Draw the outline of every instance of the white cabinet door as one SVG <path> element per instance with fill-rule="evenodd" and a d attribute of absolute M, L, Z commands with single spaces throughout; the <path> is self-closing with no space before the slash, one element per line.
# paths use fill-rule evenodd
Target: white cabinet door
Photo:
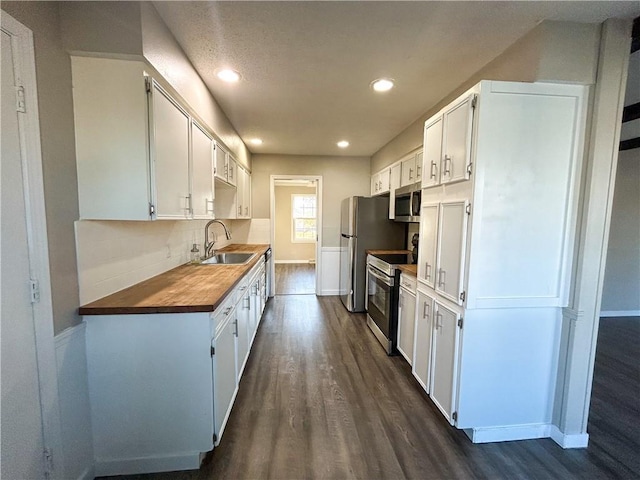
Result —
<path fill-rule="evenodd" d="M 390 185 L 389 208 L 389 219 L 395 219 L 395 190 L 400 187 L 401 183 L 401 163 L 395 163 L 390 169 Z"/>
<path fill-rule="evenodd" d="M 221 314 L 222 321 L 226 323 L 216 336 L 214 344 L 215 350 L 215 354 L 213 358 L 214 382 L 214 405 L 215 433 L 217 436 L 216 446 L 219 443 L 230 411 L 237 386 L 236 363 L 236 338 L 235 334 L 236 324 L 234 320 L 235 312 L 230 310 L 227 315 Z"/>
<path fill-rule="evenodd" d="M 220 179 L 226 182 L 228 177 L 228 154 L 225 148 L 219 144 L 215 144 L 215 154 L 214 173 L 215 177 Z"/>
<path fill-rule="evenodd" d="M 191 214 L 191 203 L 189 179 L 189 139 L 190 119 L 188 114 L 165 92 L 154 82 L 152 90 L 151 139 L 153 168 L 155 180 L 156 214 L 158 218 L 189 218 Z"/>
<path fill-rule="evenodd" d="M 412 154 L 411 156 L 401 161 L 401 186 L 411 185 L 417 181 L 416 164 L 416 155 Z"/>
<path fill-rule="evenodd" d="M 456 202 L 445 202 L 440 205 L 440 209 L 437 248 L 437 275 L 435 288 L 440 294 L 458 304 L 462 305 L 464 299 L 462 294 L 463 282 L 463 273 L 465 254 L 468 201 L 458 201 Z"/>
<path fill-rule="evenodd" d="M 439 117 L 432 122 L 425 125 L 423 155 L 423 164 L 422 187 L 428 187 L 440 184 L 440 170 L 442 150 L 442 126 L 443 124 L 442 117 Z"/>
<path fill-rule="evenodd" d="M 470 170 L 469 172 L 471 149 L 471 140 L 473 113 L 474 95 L 470 95 L 445 112 L 443 116 L 444 127 L 443 134 L 443 141 L 441 171 L 441 183 L 449 183 L 464 180 L 469 178 Z"/>
<path fill-rule="evenodd" d="M 457 379 L 459 331 L 458 321 L 460 316 L 435 300 L 433 314 L 432 371 L 430 393 L 431 398 L 447 419 L 453 426 L 455 422 L 453 414 L 455 407 Z"/>
<path fill-rule="evenodd" d="M 430 376 L 432 341 L 433 319 L 433 309 L 434 299 L 429 295 L 419 289 L 416 296 L 415 311 L 415 324 L 412 373 L 428 394 L 430 391 Z"/>
<path fill-rule="evenodd" d="M 200 219 L 209 219 L 214 218 L 214 196 L 213 163 L 213 140 L 205 130 L 196 123 L 192 122 L 191 134 L 192 150 L 192 197 L 193 218 Z"/>
<path fill-rule="evenodd" d="M 371 196 L 373 196 L 377 194 L 378 189 L 378 185 L 379 175 L 375 174 L 371 176 Z"/>
<path fill-rule="evenodd" d="M 251 203 L 251 172 L 245 171 L 244 185 L 243 200 L 243 207 L 244 211 L 243 212 L 244 218 L 251 218 L 252 214 Z"/>
<path fill-rule="evenodd" d="M 404 288 L 400 288 L 399 295 L 398 330 L 398 336 L 397 347 L 399 351 L 412 366 L 413 360 L 414 336 L 415 318 L 416 296 Z"/>
<path fill-rule="evenodd" d="M 416 155 L 416 182 L 420 182 L 422 181 L 423 161 L 423 150 L 420 150 Z"/>
<path fill-rule="evenodd" d="M 236 326 L 237 348 L 236 352 L 237 358 L 236 362 L 238 367 L 237 372 L 238 381 L 240 380 L 249 351 L 249 326 L 250 304 L 250 292 L 247 285 L 243 285 L 240 289 L 242 296 L 236 307 Z"/>
<path fill-rule="evenodd" d="M 389 192 L 390 188 L 390 170 L 391 169 L 387 168 L 379 172 L 379 176 L 380 188 L 379 193 L 385 193 Z"/>
<path fill-rule="evenodd" d="M 230 155 L 228 157 L 228 176 L 227 181 L 232 185 L 237 185 L 237 164 L 234 158 Z"/>
<path fill-rule="evenodd" d="M 237 218 L 244 218 L 244 199 L 245 177 L 245 171 L 241 168 L 237 168 L 237 188 L 236 193 L 237 197 L 236 201 L 237 207 L 237 213 L 236 211 Z"/>
<path fill-rule="evenodd" d="M 436 249 L 438 233 L 438 218 L 439 204 L 424 204 L 421 209 L 420 235 L 419 250 L 419 257 L 417 269 L 417 274 L 418 280 L 432 288 L 435 288 L 436 269 Z"/>

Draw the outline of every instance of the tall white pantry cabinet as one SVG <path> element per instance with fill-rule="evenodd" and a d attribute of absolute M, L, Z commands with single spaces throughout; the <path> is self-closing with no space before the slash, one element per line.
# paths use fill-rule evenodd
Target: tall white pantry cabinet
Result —
<path fill-rule="evenodd" d="M 425 122 L 423 178 L 413 374 L 452 425 L 464 430 L 474 442 L 481 442 L 550 437 L 554 394 L 558 372 L 562 309 L 567 306 L 577 222 L 578 199 L 585 127 L 587 88 L 578 85 L 482 81 Z"/>

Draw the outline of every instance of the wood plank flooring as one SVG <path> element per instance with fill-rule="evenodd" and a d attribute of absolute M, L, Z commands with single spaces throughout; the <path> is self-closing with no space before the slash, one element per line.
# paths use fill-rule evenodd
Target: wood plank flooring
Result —
<path fill-rule="evenodd" d="M 348 314 L 337 297 L 295 296 L 277 296 L 269 302 L 251 353 L 234 407 L 221 443 L 200 470 L 124 477 L 130 479 L 373 479 L 514 479 L 560 479 L 639 478 L 638 453 L 638 323 L 623 326 L 604 320 L 601 334 L 608 347 L 599 347 L 594 387 L 590 445 L 588 449 L 564 450 L 550 439 L 475 445 L 460 431 L 448 425 L 431 401 L 420 389 L 411 375 L 409 365 L 400 357 L 388 357 L 366 326 L 364 314 Z M 621 341 L 631 348 L 629 356 L 620 356 Z"/>
<path fill-rule="evenodd" d="M 315 294 L 316 275 L 315 264 L 275 264 L 275 295 L 308 294 Z"/>

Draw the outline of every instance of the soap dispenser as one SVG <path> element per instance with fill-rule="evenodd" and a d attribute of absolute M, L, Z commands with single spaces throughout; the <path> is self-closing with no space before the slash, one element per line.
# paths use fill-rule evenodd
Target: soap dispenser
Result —
<path fill-rule="evenodd" d="M 190 252 L 190 263 L 195 264 L 199 264 L 201 259 L 198 244 L 194 243 L 192 248 Z"/>

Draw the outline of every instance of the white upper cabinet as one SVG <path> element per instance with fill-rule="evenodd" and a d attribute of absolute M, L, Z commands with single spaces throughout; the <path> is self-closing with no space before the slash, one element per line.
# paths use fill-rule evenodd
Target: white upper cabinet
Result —
<path fill-rule="evenodd" d="M 449 106 L 443 111 L 425 122 L 424 140 L 423 171 L 422 187 L 426 187 L 462 181 L 468 179 L 471 173 L 471 152 L 474 112 L 476 104 L 476 97 L 474 93 L 463 97 Z"/>
<path fill-rule="evenodd" d="M 421 181 L 423 166 L 423 151 L 422 149 L 412 152 L 404 158 L 400 160 L 401 168 L 401 182 L 400 186 L 405 186 L 414 184 Z"/>
<path fill-rule="evenodd" d="M 470 164 L 473 116 L 476 99 L 475 95 L 470 95 L 444 112 L 443 117 L 443 130 L 441 176 L 441 183 L 450 183 L 468 179 L 470 172 Z"/>
<path fill-rule="evenodd" d="M 440 169 L 442 146 L 442 117 L 438 116 L 433 120 L 426 123 L 424 135 L 423 166 L 423 170 L 422 187 L 428 187 L 440 184 Z"/>
<path fill-rule="evenodd" d="M 401 161 L 401 186 L 404 186 L 412 184 L 416 182 L 417 175 L 416 170 L 416 154 L 411 154 L 406 158 Z"/>
<path fill-rule="evenodd" d="M 215 178 L 219 179 L 231 185 L 236 186 L 237 184 L 237 165 L 235 160 L 231 154 L 220 144 L 216 144 L 215 157 L 215 168 L 214 172 Z"/>
<path fill-rule="evenodd" d="M 390 178 L 391 170 L 388 166 L 386 168 L 378 172 L 371 177 L 371 196 L 379 195 L 388 193 L 390 190 Z"/>
<path fill-rule="evenodd" d="M 398 162 L 391 166 L 390 171 L 390 188 L 389 211 L 389 219 L 395 219 L 395 193 L 396 189 L 400 187 L 401 177 L 401 163 Z"/>
<path fill-rule="evenodd" d="M 237 218 L 251 218 L 251 174 L 241 166 L 237 166 Z"/>
<path fill-rule="evenodd" d="M 156 198 L 156 218 L 181 219 L 188 218 L 192 215 L 189 179 L 189 138 L 190 120 L 189 115 L 152 79 L 151 93 L 151 105 L 149 118 L 151 122 L 151 148 L 152 170 L 155 180 L 153 184 Z"/>
<path fill-rule="evenodd" d="M 192 142 L 192 205 L 193 218 L 202 219 L 210 219 L 214 218 L 214 195 L 213 162 L 214 142 L 212 138 L 203 127 L 192 120 L 191 138 Z"/>
<path fill-rule="evenodd" d="M 192 126 L 192 119 L 186 108 L 150 73 L 151 69 L 144 62 L 90 57 L 71 57 L 73 81 L 73 91 L 80 219 L 111 220 L 138 220 L 212 218 L 213 190 L 211 186 L 211 136 L 200 126 Z"/>

